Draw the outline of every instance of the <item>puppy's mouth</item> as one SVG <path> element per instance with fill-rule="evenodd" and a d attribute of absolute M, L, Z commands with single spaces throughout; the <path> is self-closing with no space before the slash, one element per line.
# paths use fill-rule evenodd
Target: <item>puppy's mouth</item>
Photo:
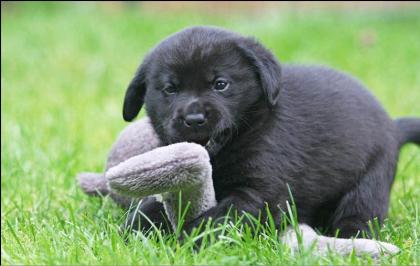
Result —
<path fill-rule="evenodd" d="M 205 128 L 201 130 L 188 130 L 184 127 L 179 127 L 177 123 L 175 126 L 172 126 L 167 129 L 167 134 L 165 134 L 167 137 L 168 143 L 182 142 L 183 141 L 192 142 L 198 144 L 202 146 L 209 152 L 210 156 L 216 155 L 226 144 L 232 137 L 232 129 L 227 127 L 223 129 L 218 128 L 217 130 L 210 128 Z"/>
<path fill-rule="evenodd" d="M 228 129 L 226 129 L 214 136 L 210 137 L 210 138 L 206 143 L 204 146 L 211 156 L 215 156 L 231 139 L 232 135 L 232 131 Z"/>
<path fill-rule="evenodd" d="M 210 138 L 208 136 L 207 138 L 204 138 L 193 140 L 190 141 L 193 142 L 205 147 L 210 142 Z"/>
<path fill-rule="evenodd" d="M 232 135 L 230 130 L 227 129 L 220 132 L 211 136 L 188 139 L 187 140 L 187 141 L 196 143 L 204 147 L 209 152 L 210 156 L 215 156 L 226 144 L 231 138 Z"/>

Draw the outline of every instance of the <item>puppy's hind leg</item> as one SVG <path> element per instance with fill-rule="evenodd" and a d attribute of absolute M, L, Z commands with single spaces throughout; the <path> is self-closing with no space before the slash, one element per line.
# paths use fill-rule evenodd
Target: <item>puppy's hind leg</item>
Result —
<path fill-rule="evenodd" d="M 382 224 L 383 220 L 387 216 L 390 190 L 395 172 L 395 163 L 396 159 L 389 157 L 387 159 L 382 157 L 376 159 L 374 163 L 370 164 L 368 171 L 361 178 L 358 184 L 345 194 L 340 200 L 331 218 L 330 228 L 334 231 L 330 232 L 334 234 L 339 230 L 339 236 L 344 238 L 357 237 L 362 237 L 362 231 L 371 236 L 371 233 L 376 234 L 375 232 L 371 232 L 369 225 L 369 221 L 378 220 L 379 224 Z"/>

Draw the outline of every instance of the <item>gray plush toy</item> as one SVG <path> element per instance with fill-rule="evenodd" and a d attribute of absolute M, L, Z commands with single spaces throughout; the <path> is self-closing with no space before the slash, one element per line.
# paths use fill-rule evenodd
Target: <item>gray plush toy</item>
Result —
<path fill-rule="evenodd" d="M 210 208 L 215 206 L 216 202 L 211 175 L 212 170 L 208 153 L 203 147 L 197 144 L 184 142 L 161 147 L 158 138 L 151 125 L 149 119 L 145 118 L 129 125 L 120 135 L 112 148 L 107 161 L 105 174 L 87 173 L 81 173 L 78 177 L 80 186 L 87 194 L 94 195 L 98 194 L 109 195 L 118 203 L 126 207 L 130 205 L 133 198 L 138 199 L 153 195 L 161 195 L 167 215 L 172 226 L 176 228 L 178 223 L 179 197 L 179 191 L 182 191 L 181 205 L 183 210 L 187 204 L 189 204 L 185 219 L 186 221 L 191 220 Z"/>
<path fill-rule="evenodd" d="M 177 228 L 179 213 L 179 191 L 182 191 L 181 210 L 189 203 L 188 210 L 184 219 L 188 222 L 217 204 L 212 179 L 212 170 L 208 153 L 205 148 L 197 144 L 184 142 L 166 146 L 162 146 L 148 118 L 145 118 L 131 124 L 121 133 L 111 149 L 106 165 L 105 174 L 93 173 L 82 173 L 78 175 L 79 185 L 89 195 L 108 195 L 121 205 L 127 207 L 147 196 L 161 196 L 169 221 L 174 229 Z M 353 251 L 357 254 L 368 254 L 372 256 L 377 256 L 381 254 L 395 254 L 400 250 L 391 244 L 368 239 L 341 239 L 319 235 L 308 225 L 301 224 L 295 229 L 291 228 L 283 234 L 281 240 L 294 250 L 298 250 L 299 246 L 308 247 L 312 245 L 321 253 L 331 250 L 344 255 Z M 300 237 L 302 240 L 301 245 L 297 244 Z"/>

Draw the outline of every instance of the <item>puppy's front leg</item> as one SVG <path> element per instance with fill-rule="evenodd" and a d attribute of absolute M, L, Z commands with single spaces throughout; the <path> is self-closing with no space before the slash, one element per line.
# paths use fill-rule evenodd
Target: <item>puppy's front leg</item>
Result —
<path fill-rule="evenodd" d="M 193 229 L 199 227 L 201 223 L 206 223 L 210 218 L 216 223 L 221 223 L 228 214 L 231 219 L 236 214 L 241 215 L 245 212 L 257 217 L 261 211 L 265 209 L 265 201 L 261 195 L 257 190 L 249 188 L 239 188 L 232 191 L 230 195 L 219 201 L 217 205 L 211 208 L 202 214 L 198 217 L 192 220 L 184 225 L 184 230 L 187 234 L 191 233 Z"/>
<path fill-rule="evenodd" d="M 150 230 L 154 227 L 162 229 L 166 232 L 172 232 L 172 227 L 167 216 L 162 202 L 161 202 L 154 196 L 149 196 L 142 199 L 139 206 L 133 205 L 131 211 L 122 227 L 124 229 L 138 231 L 145 233 Z"/>

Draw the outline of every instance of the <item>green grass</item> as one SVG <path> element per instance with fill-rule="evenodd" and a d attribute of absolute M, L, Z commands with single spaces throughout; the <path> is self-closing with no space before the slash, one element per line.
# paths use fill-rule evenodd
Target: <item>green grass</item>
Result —
<path fill-rule="evenodd" d="M 165 36 L 186 26 L 202 24 L 219 25 L 258 38 L 284 62 L 314 63 L 325 64 L 349 72 L 363 81 L 378 98 L 393 117 L 413 115 L 420 116 L 420 21 L 419 10 L 324 13 L 285 13 L 200 15 L 199 13 L 153 14 L 141 11 L 138 7 L 114 11 L 91 4 L 24 4 L 20 6 L 2 3 L 1 34 L 1 264 L 211 264 L 248 265 L 263 264 L 302 265 L 325 264 L 374 264 L 379 262 L 368 258 L 344 257 L 333 254 L 321 256 L 308 250 L 294 255 L 277 240 L 277 232 L 267 229 L 254 238 L 245 230 L 234 229 L 223 239 L 198 251 L 192 250 L 190 241 L 183 245 L 174 240 L 173 236 L 162 236 L 155 232 L 149 236 L 133 235 L 127 244 L 118 233 L 118 226 L 125 218 L 124 212 L 109 199 L 89 198 L 78 188 L 74 177 L 80 170 L 101 171 L 108 151 L 116 135 L 126 124 L 122 121 L 121 112 L 122 99 L 127 85 L 141 59 L 150 48 Z M 393 190 L 389 218 L 381 231 L 381 239 L 398 245 L 403 251 L 394 257 L 379 258 L 381 264 L 420 264 L 420 163 L 419 148 L 412 145 L 403 148 Z"/>

